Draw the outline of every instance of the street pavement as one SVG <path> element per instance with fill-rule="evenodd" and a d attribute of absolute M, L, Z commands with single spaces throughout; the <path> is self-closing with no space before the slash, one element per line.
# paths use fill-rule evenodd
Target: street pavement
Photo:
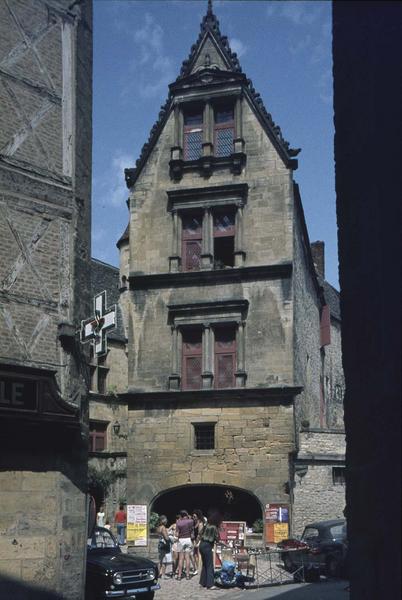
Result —
<path fill-rule="evenodd" d="M 264 587 L 258 589 L 240 590 L 235 589 L 227 590 L 220 589 L 210 590 L 205 590 L 199 586 L 199 575 L 193 577 L 188 581 L 184 579 L 180 581 L 168 579 L 160 580 L 161 589 L 155 594 L 155 600 L 198 600 L 209 599 L 214 600 L 218 598 L 225 600 L 265 600 L 278 597 L 278 600 L 349 600 L 349 593 L 346 589 L 348 585 L 346 581 L 328 581 L 324 579 L 319 583 L 305 584 L 287 584 Z"/>

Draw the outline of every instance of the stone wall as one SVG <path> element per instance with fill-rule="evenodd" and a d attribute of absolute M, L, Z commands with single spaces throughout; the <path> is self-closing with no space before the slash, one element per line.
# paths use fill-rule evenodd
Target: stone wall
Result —
<path fill-rule="evenodd" d="M 262 504 L 269 502 L 289 502 L 285 487 L 289 474 L 289 455 L 293 450 L 293 405 L 258 405 L 254 402 L 237 407 L 234 403 L 219 401 L 206 403 L 200 400 L 201 406 L 190 405 L 182 406 L 147 403 L 148 407 L 133 407 L 129 409 L 129 427 L 128 450 L 131 460 L 128 464 L 128 503 L 149 503 L 162 491 L 181 486 L 196 484 L 218 484 L 238 487 L 250 491 L 256 495 Z M 215 422 L 216 449 L 204 451 L 194 450 L 193 423 Z"/>
<path fill-rule="evenodd" d="M 299 452 L 295 467 L 295 486 L 293 490 L 294 502 L 292 520 L 293 535 L 300 535 L 307 524 L 318 521 L 344 517 L 345 499 L 345 485 L 334 481 L 333 472 L 334 468 L 344 467 L 345 452 L 346 446 L 344 432 L 324 431 L 301 431 L 299 435 Z"/>

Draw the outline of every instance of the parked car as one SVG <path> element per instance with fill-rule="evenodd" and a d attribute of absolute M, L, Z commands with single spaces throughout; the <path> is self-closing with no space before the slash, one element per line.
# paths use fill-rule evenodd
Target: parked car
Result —
<path fill-rule="evenodd" d="M 279 543 L 277 547 L 290 552 L 282 552 L 282 558 L 286 570 L 294 572 L 303 567 L 305 571 L 314 572 L 331 577 L 337 577 L 345 574 L 347 546 L 346 527 L 346 521 L 343 519 L 338 519 L 313 523 L 306 526 L 300 539 L 294 538 L 288 539 Z"/>
<path fill-rule="evenodd" d="M 123 553 L 112 533 L 107 528 L 95 527 L 93 534 L 88 540 L 86 579 L 86 600 L 103 600 L 115 598 L 125 600 L 153 600 L 155 590 L 161 589 L 158 583 L 158 569 L 156 564 L 148 559 Z"/>

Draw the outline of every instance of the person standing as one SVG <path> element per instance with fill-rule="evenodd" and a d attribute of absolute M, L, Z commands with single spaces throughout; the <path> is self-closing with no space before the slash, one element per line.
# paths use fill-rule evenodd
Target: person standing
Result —
<path fill-rule="evenodd" d="M 125 541 L 126 518 L 126 513 L 124 509 L 124 505 L 120 504 L 119 509 L 115 514 L 115 524 L 117 531 L 118 541 L 119 545 L 124 545 Z"/>
<path fill-rule="evenodd" d="M 166 525 L 167 525 L 167 518 L 164 514 L 159 517 L 158 525 L 156 530 L 159 535 L 158 547 L 159 567 L 159 577 L 165 579 L 169 578 L 166 575 L 166 557 L 171 551 L 171 543 Z"/>
<path fill-rule="evenodd" d="M 105 525 L 105 518 L 104 505 L 101 505 L 98 512 L 96 516 L 96 525 L 99 527 L 104 527 Z"/>
<path fill-rule="evenodd" d="M 205 526 L 201 534 L 201 540 L 199 550 L 202 560 L 202 568 L 200 578 L 200 585 L 205 588 L 210 589 L 215 589 L 214 580 L 213 548 L 215 543 L 219 540 L 219 528 L 222 521 L 222 517 L 218 511 L 212 511 L 209 515 Z"/>
<path fill-rule="evenodd" d="M 180 510 L 180 518 L 176 524 L 176 535 L 178 539 L 178 547 L 179 555 L 177 579 L 180 580 L 182 576 L 183 565 L 185 561 L 186 579 L 190 579 L 190 557 L 193 547 L 192 539 L 194 539 L 194 522 L 189 516 L 187 510 Z"/>
<path fill-rule="evenodd" d="M 201 509 L 194 509 L 192 516 L 194 524 L 194 545 L 193 551 L 194 567 L 194 571 L 193 575 L 197 575 L 200 561 L 199 546 L 201 541 L 201 537 L 204 526 L 204 518 Z"/>

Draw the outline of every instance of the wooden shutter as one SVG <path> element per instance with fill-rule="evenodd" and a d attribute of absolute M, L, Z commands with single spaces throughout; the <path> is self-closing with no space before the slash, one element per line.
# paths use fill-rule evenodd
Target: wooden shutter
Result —
<path fill-rule="evenodd" d="M 321 310 L 320 325 L 320 333 L 321 347 L 331 344 L 330 318 L 330 310 L 328 305 L 324 305 Z"/>
<path fill-rule="evenodd" d="M 215 329 L 215 373 L 214 380 L 216 388 L 226 388 L 235 386 L 236 354 L 236 344 L 235 329 L 232 327 L 228 328 L 223 328 Z"/>
<path fill-rule="evenodd" d="M 202 227 L 202 216 L 197 214 L 190 214 L 182 216 L 182 270 L 186 271 L 199 270 L 201 266 Z"/>
<path fill-rule="evenodd" d="M 106 438 L 107 428 L 107 423 L 92 422 L 90 423 L 89 440 L 89 451 L 92 452 L 102 451 L 106 449 L 107 443 L 106 445 L 107 436 Z"/>
<path fill-rule="evenodd" d="M 193 330 L 183 333 L 182 360 L 182 389 L 200 389 L 202 386 L 202 335 L 201 330 Z"/>
<path fill-rule="evenodd" d="M 235 135 L 234 118 L 234 110 L 230 107 L 225 108 L 219 108 L 215 109 L 214 138 L 214 149 L 215 156 L 220 157 L 230 156 L 234 152 L 233 143 Z"/>

